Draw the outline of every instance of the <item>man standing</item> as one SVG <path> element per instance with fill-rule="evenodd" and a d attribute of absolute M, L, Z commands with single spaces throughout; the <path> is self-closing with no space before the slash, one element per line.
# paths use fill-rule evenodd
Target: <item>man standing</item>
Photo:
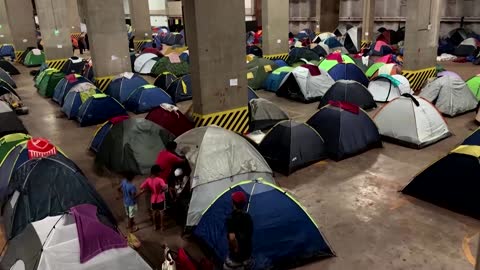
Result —
<path fill-rule="evenodd" d="M 252 268 L 252 248 L 253 222 L 251 216 L 244 210 L 247 204 L 247 197 L 244 192 L 240 191 L 232 193 L 233 210 L 232 212 L 226 221 L 228 244 L 229 242 L 229 253 L 224 265 L 224 270 L 247 270 Z"/>

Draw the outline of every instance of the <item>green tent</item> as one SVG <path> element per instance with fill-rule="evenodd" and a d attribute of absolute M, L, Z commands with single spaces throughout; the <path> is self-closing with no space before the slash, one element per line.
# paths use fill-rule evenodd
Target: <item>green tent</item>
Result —
<path fill-rule="evenodd" d="M 109 132 L 107 133 L 103 142 L 99 149 L 95 159 L 96 166 L 101 168 L 105 167 L 114 172 L 120 173 L 129 172 L 136 174 L 148 174 L 156 159 L 159 152 L 165 148 L 166 143 L 176 138 L 167 130 L 157 124 L 145 119 L 134 119 L 132 118 L 113 125 Z"/>
<path fill-rule="evenodd" d="M 466 82 L 469 88 L 478 100 L 480 101 L 480 75 L 478 75 L 471 78 Z"/>
<path fill-rule="evenodd" d="M 169 58 L 170 57 L 163 57 L 156 62 L 151 71 L 153 75 L 158 76 L 163 73 L 165 72 L 169 72 L 173 74 L 178 77 L 180 77 L 189 73 L 189 65 L 186 61 L 182 61 L 179 63 L 172 63 Z"/>
<path fill-rule="evenodd" d="M 278 68 L 274 61 L 268 59 L 262 58 L 255 58 L 247 64 L 247 70 L 248 68 L 247 74 L 248 84 L 252 89 L 257 90 L 263 87 L 265 81 L 270 73 L 274 70 Z"/>
<path fill-rule="evenodd" d="M 37 49 L 32 49 L 34 50 L 29 51 L 25 57 L 23 64 L 28 67 L 32 67 L 41 66 L 46 60 L 44 52 L 41 51 Z"/>
<path fill-rule="evenodd" d="M 3 162 L 4 159 L 13 148 L 20 143 L 25 141 L 31 138 L 29 135 L 21 133 L 13 133 L 15 134 L 10 134 L 0 138 L 0 167 L 2 166 Z"/>
<path fill-rule="evenodd" d="M 327 59 L 323 60 L 319 65 L 319 68 L 324 70 L 327 71 L 328 71 L 336 65 L 339 63 L 335 60 L 328 60 Z"/>
<path fill-rule="evenodd" d="M 380 63 L 375 63 L 371 66 L 368 69 L 365 73 L 368 78 L 370 78 L 375 75 L 376 72 L 384 65 L 385 65 L 385 63 L 379 62 Z"/>
<path fill-rule="evenodd" d="M 52 68 L 48 68 L 43 71 L 42 71 L 35 77 L 34 82 L 35 87 L 39 88 L 37 87 L 41 84 L 40 83 L 47 74 L 53 72 L 59 72 L 59 70 Z"/>
<path fill-rule="evenodd" d="M 50 70 L 43 75 L 38 85 L 37 84 L 38 91 L 41 96 L 49 98 L 53 97 L 55 87 L 65 76 L 65 74 L 56 70 Z"/>

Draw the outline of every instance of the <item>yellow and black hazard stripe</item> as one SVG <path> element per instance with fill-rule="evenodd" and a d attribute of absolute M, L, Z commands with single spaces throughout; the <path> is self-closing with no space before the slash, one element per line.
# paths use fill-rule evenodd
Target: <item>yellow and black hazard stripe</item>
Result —
<path fill-rule="evenodd" d="M 105 77 L 95 78 L 95 84 L 99 90 L 103 91 L 102 92 L 106 90 L 109 85 L 112 81 L 115 76 L 107 76 Z"/>
<path fill-rule="evenodd" d="M 137 52 L 142 50 L 142 48 L 144 45 L 152 42 L 152 40 L 148 39 L 144 40 L 134 40 L 134 43 L 135 51 L 137 51 Z"/>
<path fill-rule="evenodd" d="M 74 38 L 78 40 L 81 35 L 81 33 L 71 33 L 71 38 Z"/>
<path fill-rule="evenodd" d="M 23 55 L 24 51 L 15 51 L 15 58 L 17 62 L 20 60 L 22 55 Z"/>
<path fill-rule="evenodd" d="M 361 43 L 361 49 L 365 49 L 370 47 L 371 46 L 371 42 L 366 40 L 362 40 Z"/>
<path fill-rule="evenodd" d="M 288 53 L 284 53 L 282 54 L 265 55 L 264 54 L 263 58 L 271 60 L 280 60 L 287 61 L 289 57 L 289 54 Z"/>
<path fill-rule="evenodd" d="M 410 86 L 413 91 L 417 91 L 421 90 L 422 87 L 425 81 L 426 81 L 430 78 L 436 77 L 437 73 L 436 67 L 430 67 L 432 68 L 428 68 L 419 70 L 404 70 L 402 71 L 402 75 L 406 77 L 410 83 Z"/>
<path fill-rule="evenodd" d="M 239 108 L 206 115 L 201 115 L 194 113 L 192 115 L 196 127 L 214 125 L 239 133 L 244 133 L 248 131 L 249 125 L 249 117 L 248 106 Z"/>
<path fill-rule="evenodd" d="M 46 62 L 49 68 L 53 68 L 58 70 L 62 70 L 66 62 L 70 60 L 68 59 L 56 59 L 52 60 L 47 60 Z"/>

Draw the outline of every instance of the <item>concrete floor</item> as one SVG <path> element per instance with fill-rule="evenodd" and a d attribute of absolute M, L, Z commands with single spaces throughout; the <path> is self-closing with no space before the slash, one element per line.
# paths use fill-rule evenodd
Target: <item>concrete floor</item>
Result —
<path fill-rule="evenodd" d="M 478 126 L 473 121 L 473 112 L 447 121 L 453 136 L 425 149 L 415 150 L 387 143 L 383 149 L 376 149 L 340 162 L 323 161 L 297 172 L 289 177 L 277 175 L 278 184 L 297 196 L 313 217 L 339 257 L 324 260 L 299 268 L 339 270 L 356 269 L 382 270 L 387 269 L 472 269 L 476 250 L 480 221 L 460 215 L 401 194 L 397 192 L 410 181 L 414 175 L 456 146 Z M 58 106 L 51 101 L 40 97 L 33 86 L 32 78 L 25 67 L 19 67 L 22 73 L 14 78 L 19 86 L 18 92 L 30 110 L 30 114 L 21 117 L 31 134 L 48 138 L 77 163 L 107 202 L 121 223 L 121 229 L 126 228 L 122 203 L 118 199 L 114 188 L 120 178 L 113 176 L 99 176 L 93 170 L 93 158 L 87 149 L 96 127 L 79 128 L 76 122 L 63 118 Z M 149 225 L 145 213 L 138 218 L 141 229 L 137 234 L 144 244 L 139 252 L 158 268 L 163 260 L 161 245 L 166 242 L 173 248 L 184 247 L 196 257 L 201 256 L 196 246 L 180 237 L 182 229 L 176 226 L 173 221 L 168 221 L 166 231 L 162 233 L 153 231 Z M 260 91 L 259 95 L 267 98 L 282 106 L 294 119 L 305 121 L 315 112 L 317 104 L 304 105 L 279 98 L 272 94 Z M 470 64 L 442 63 L 447 69 L 457 72 L 465 79 L 480 72 L 479 68 Z M 186 109 L 190 103 L 181 104 L 182 109 Z M 142 202 L 139 209 L 146 209 Z M 135 183 L 141 183 L 139 177 Z"/>

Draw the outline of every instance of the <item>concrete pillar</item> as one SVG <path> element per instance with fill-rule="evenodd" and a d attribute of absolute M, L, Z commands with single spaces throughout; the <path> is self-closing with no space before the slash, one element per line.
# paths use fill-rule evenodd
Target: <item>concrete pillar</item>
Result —
<path fill-rule="evenodd" d="M 123 4 L 123 0 L 83 0 L 86 17 L 86 21 L 90 44 L 90 49 L 93 62 L 93 66 L 96 78 L 112 76 L 131 71 L 130 57 L 129 52 L 127 33 L 125 25 L 125 17 Z"/>
<path fill-rule="evenodd" d="M 67 3 L 65 0 L 36 0 L 36 6 L 38 18 L 44 46 L 44 50 L 47 60 L 68 59 L 73 54 L 70 33 L 70 26 L 68 17 L 69 13 Z"/>
<path fill-rule="evenodd" d="M 247 82 L 245 56 L 245 45 L 244 34 L 246 30 L 245 25 L 245 14 L 244 1 L 209 0 L 207 5 L 205 0 L 184 0 L 185 24 L 188 35 L 190 58 L 190 68 L 193 91 L 193 114 L 197 125 L 215 124 L 236 131 L 242 131 L 249 123 L 242 123 L 244 114 L 248 119 L 247 96 Z"/>
<path fill-rule="evenodd" d="M 433 67 L 436 65 L 437 52 L 441 9 L 441 0 L 407 0 L 407 12 L 406 29 L 404 55 L 404 69 L 411 70 L 416 70 Z"/>
<path fill-rule="evenodd" d="M 33 13 L 33 8 L 31 0 L 4 0 L 6 7 L 10 29 L 13 39 L 13 43 L 17 52 L 25 51 L 28 47 L 37 47 L 37 43 L 35 23 Z"/>
<path fill-rule="evenodd" d="M 3 44 L 13 44 L 13 37 L 12 37 L 8 19 L 8 13 L 6 7 L 5 0 L 0 0 L 0 45 Z"/>
<path fill-rule="evenodd" d="M 262 27 L 263 31 L 262 44 L 263 53 L 266 55 L 288 53 L 289 46 L 288 43 L 289 21 L 289 0 L 262 0 Z"/>
<path fill-rule="evenodd" d="M 65 0 L 67 4 L 68 18 L 69 25 L 70 29 L 70 33 L 75 34 L 79 33 L 81 32 L 80 25 L 81 20 L 80 17 L 79 8 L 77 2 L 77 0 Z"/>
<path fill-rule="evenodd" d="M 375 0 L 363 0 L 363 7 L 362 28 L 362 40 L 365 41 L 372 41 L 374 31 L 375 15 Z"/>
<path fill-rule="evenodd" d="M 319 27 L 320 32 L 332 32 L 338 27 L 339 21 L 339 16 L 340 0 L 321 0 L 320 7 L 320 11 L 319 9 L 318 14 L 320 14 L 320 20 Z"/>
<path fill-rule="evenodd" d="M 148 0 L 129 0 L 130 13 L 131 23 L 132 21 L 132 26 L 135 30 L 135 40 L 150 40 L 152 33 L 150 19 L 150 13 Z"/>
<path fill-rule="evenodd" d="M 262 0 L 254 0 L 254 9 L 255 17 L 257 22 L 257 26 L 260 27 L 262 27 Z"/>

